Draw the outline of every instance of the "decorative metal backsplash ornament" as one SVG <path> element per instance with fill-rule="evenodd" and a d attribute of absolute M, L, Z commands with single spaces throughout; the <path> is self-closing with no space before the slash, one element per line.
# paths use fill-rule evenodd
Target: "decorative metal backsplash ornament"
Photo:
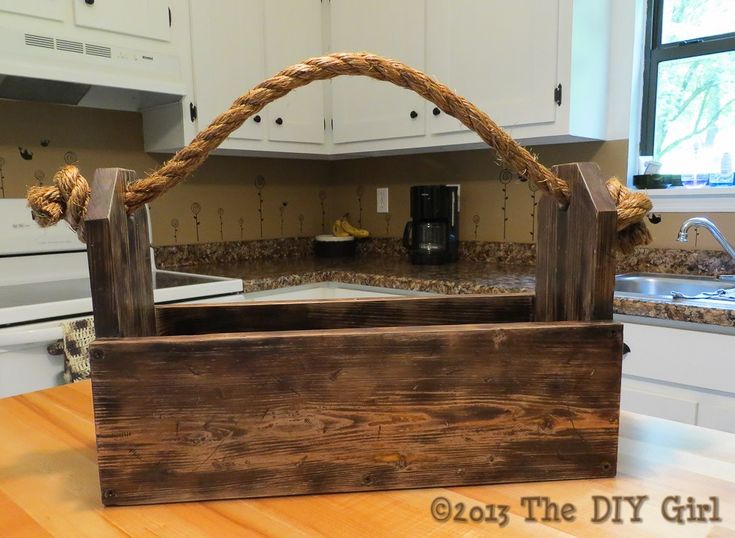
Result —
<path fill-rule="evenodd" d="M 77 154 L 73 151 L 67 151 L 64 155 L 64 162 L 67 164 L 74 164 L 78 162 L 78 158 Z"/>
<path fill-rule="evenodd" d="M 198 202 L 194 202 L 191 206 L 191 210 L 195 224 L 196 237 L 196 241 L 199 242 L 200 240 L 199 229 L 201 224 L 198 216 L 201 211 L 201 206 Z"/>
<path fill-rule="evenodd" d="M 359 228 L 362 228 L 363 223 L 362 225 L 363 204 L 362 204 L 364 192 L 364 188 L 362 185 L 358 185 L 356 189 L 357 198 L 358 206 L 358 217 L 357 222 Z"/>
<path fill-rule="evenodd" d="M 239 227 L 240 233 L 240 240 L 243 240 L 244 238 L 244 225 L 245 221 L 243 217 L 240 217 L 238 220 Z"/>
<path fill-rule="evenodd" d="M 325 203 L 327 196 L 326 191 L 320 189 L 318 196 L 320 201 L 322 221 L 321 225 L 322 233 L 326 233 L 326 214 Z"/>
<path fill-rule="evenodd" d="M 259 175 L 254 179 L 254 184 L 256 189 L 259 202 L 258 208 L 259 218 L 260 233 L 260 237 L 263 238 L 264 234 L 263 229 L 264 218 L 263 211 L 263 205 L 264 201 L 262 192 L 266 184 L 266 180 L 264 176 Z"/>
<path fill-rule="evenodd" d="M 279 207 L 280 225 L 280 233 L 281 237 L 284 237 L 284 224 L 287 206 L 288 206 L 288 201 L 283 201 Z"/>
<path fill-rule="evenodd" d="M 38 186 L 42 186 L 45 178 L 45 173 L 41 170 L 39 169 L 34 172 L 34 177 L 37 182 Z"/>
<path fill-rule="evenodd" d="M 299 214 L 298 217 L 299 227 L 299 231 L 300 235 L 303 235 L 303 230 L 304 220 L 305 218 L 303 214 Z"/>
<path fill-rule="evenodd" d="M 173 229 L 173 238 L 174 244 L 178 244 L 178 230 L 180 223 L 178 219 L 176 218 L 172 218 L 170 222 L 170 224 Z"/>
<path fill-rule="evenodd" d="M 502 203 L 503 227 L 502 240 L 506 242 L 508 215 L 508 202 L 509 198 L 508 189 L 508 185 L 514 180 L 514 175 L 511 170 L 503 168 L 500 172 L 498 179 L 502 185 L 503 200 Z"/>
<path fill-rule="evenodd" d="M 0 197 L 5 198 L 5 177 L 3 167 L 4 169 L 5 163 L 5 159 L 1 157 L 0 158 Z"/>
<path fill-rule="evenodd" d="M 535 242 L 536 211 L 537 205 L 538 207 L 537 193 L 539 189 L 535 182 L 529 181 L 528 183 L 528 187 L 531 193 L 531 223 L 530 234 L 531 242 Z"/>
<path fill-rule="evenodd" d="M 478 214 L 474 214 L 476 215 L 473 215 L 472 219 L 474 226 L 474 239 L 477 240 L 478 236 L 478 230 L 480 222 L 480 215 Z"/>
<path fill-rule="evenodd" d="M 224 214 L 224 208 L 219 207 L 218 210 L 219 223 L 220 237 L 221 240 L 224 241 L 223 218 Z"/>

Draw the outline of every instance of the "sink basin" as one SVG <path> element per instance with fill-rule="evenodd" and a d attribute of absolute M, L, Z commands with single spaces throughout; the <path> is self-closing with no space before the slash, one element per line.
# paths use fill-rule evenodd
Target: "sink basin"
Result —
<path fill-rule="evenodd" d="M 711 292 L 721 289 L 730 289 L 735 288 L 735 281 L 722 280 L 711 277 L 706 277 L 649 273 L 628 273 L 616 276 L 615 295 L 621 297 L 631 297 L 672 298 L 671 291 L 676 291 L 686 295 L 696 295 L 703 292 Z M 715 299 L 703 299 L 707 300 L 717 300 Z"/>

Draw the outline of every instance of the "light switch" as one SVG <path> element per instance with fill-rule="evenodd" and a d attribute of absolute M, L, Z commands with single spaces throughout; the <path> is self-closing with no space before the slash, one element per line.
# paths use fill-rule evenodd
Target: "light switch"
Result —
<path fill-rule="evenodd" d="M 389 213 L 389 190 L 386 186 L 386 188 L 377 188 L 377 213 Z"/>

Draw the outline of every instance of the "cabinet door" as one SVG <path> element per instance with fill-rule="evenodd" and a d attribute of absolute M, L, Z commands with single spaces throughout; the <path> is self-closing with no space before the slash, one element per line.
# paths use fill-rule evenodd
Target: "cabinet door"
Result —
<path fill-rule="evenodd" d="M 549 0 L 427 0 L 427 66 L 430 74 L 465 97 L 487 113 L 499 125 L 509 127 L 518 125 L 554 122 L 557 106 L 554 100 L 554 89 L 557 84 L 557 39 L 559 0 Z M 467 130 L 458 121 L 435 109 L 430 111 L 428 121 L 428 133 L 443 133 Z"/>
<path fill-rule="evenodd" d="M 198 111 L 198 126 L 201 131 L 218 115 L 225 111 L 233 101 L 264 78 L 264 38 L 263 34 L 264 0 L 218 0 L 214 3 L 203 0 L 190 0 L 191 24 L 191 37 L 194 89 Z M 262 140 L 265 133 L 265 122 L 250 118 L 246 123 L 230 135 L 231 139 Z"/>
<path fill-rule="evenodd" d="M 168 4 L 166 0 L 149 0 L 103 1 L 88 3 L 83 0 L 74 0 L 74 19 L 77 26 L 165 41 L 169 41 L 171 36 Z"/>
<path fill-rule="evenodd" d="M 398 60 L 418 69 L 424 69 L 425 47 L 425 0 L 374 0 L 369 2 L 362 0 L 331 0 L 331 36 L 330 51 L 367 51 Z M 389 84 L 362 77 L 340 77 L 332 81 L 332 99 L 335 143 L 417 136 L 425 134 L 425 102 L 414 93 Z"/>
<path fill-rule="evenodd" d="M 61 21 L 63 21 L 67 6 L 62 0 L 24 0 L 20 2 L 17 0 L 0 0 L 0 11 L 3 11 L 17 14 L 28 15 L 39 18 Z"/>
<path fill-rule="evenodd" d="M 271 76 L 286 67 L 308 58 L 322 54 L 322 9 L 320 0 L 266 0 L 265 5 L 265 61 L 267 76 Z M 268 139 L 291 142 L 320 143 L 324 142 L 324 82 L 314 82 L 305 87 L 300 88 L 266 107 L 268 126 Z"/>

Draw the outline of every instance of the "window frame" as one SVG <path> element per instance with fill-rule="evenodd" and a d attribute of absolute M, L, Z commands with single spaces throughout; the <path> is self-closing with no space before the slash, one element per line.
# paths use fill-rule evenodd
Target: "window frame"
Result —
<path fill-rule="evenodd" d="M 735 32 L 663 44 L 661 43 L 663 24 L 663 4 L 665 0 L 648 0 L 646 12 L 645 46 L 644 59 L 643 88 L 643 98 L 641 116 L 640 147 L 640 155 L 653 155 L 654 150 L 657 88 L 659 63 L 667 61 L 688 58 L 731 51 L 735 51 Z"/>

